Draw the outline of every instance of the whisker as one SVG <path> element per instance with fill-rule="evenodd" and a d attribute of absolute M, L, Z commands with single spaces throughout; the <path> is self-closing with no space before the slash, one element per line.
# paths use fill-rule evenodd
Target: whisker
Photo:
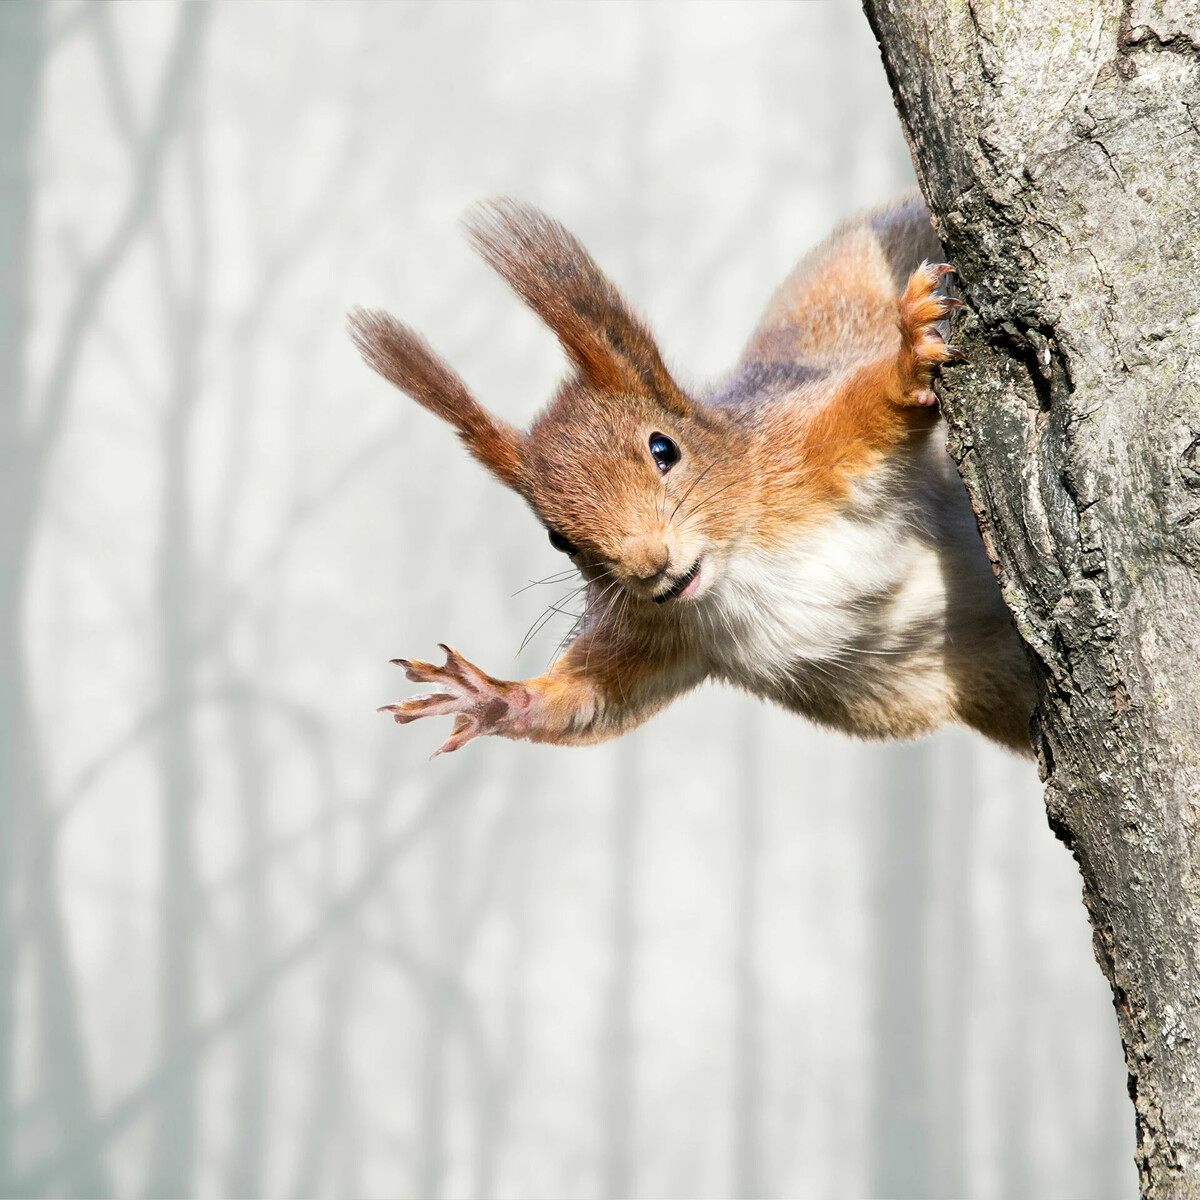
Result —
<path fill-rule="evenodd" d="M 707 467 L 706 467 L 687 489 L 684 494 L 677 503 L 671 515 L 671 520 L 673 520 L 680 507 L 696 487 L 716 465 L 716 460 Z"/>
<path fill-rule="evenodd" d="M 547 608 L 533 623 L 520 644 L 518 651 L 518 655 L 522 653 L 530 642 L 540 631 L 544 626 L 546 622 L 552 618 L 553 614 L 552 609 Z"/>
<path fill-rule="evenodd" d="M 809 443 L 802 448 L 802 453 L 826 447 L 837 444 L 863 441 L 863 434 L 844 437 L 824 439 L 822 441 Z M 684 503 L 706 476 L 718 463 L 713 462 L 691 483 L 677 503 L 671 515 L 672 521 Z M 799 467 L 799 475 L 805 475 L 824 468 L 818 465 Z M 710 498 L 727 489 L 723 488 L 710 494 Z M 740 481 L 736 480 L 726 487 L 733 486 Z M 694 513 L 699 506 L 698 504 L 692 511 Z"/>
<path fill-rule="evenodd" d="M 620 580 L 614 575 L 605 585 L 596 596 L 594 605 L 589 604 L 586 615 L 592 611 L 594 607 L 598 608 L 611 598 L 620 587 Z M 583 661 L 583 673 L 588 674 L 588 668 L 592 665 L 592 642 L 588 642 L 588 652 Z M 604 614 L 605 618 L 612 612 L 611 601 Z M 569 638 L 574 630 L 567 633 Z M 559 649 L 562 649 L 562 644 L 559 644 Z"/>
<path fill-rule="evenodd" d="M 525 650 L 529 643 L 553 617 L 557 611 L 561 611 L 556 606 L 568 602 L 572 596 L 578 594 L 580 589 L 574 589 L 570 592 L 566 593 L 550 605 L 535 621 L 523 639 L 518 650 L 518 655 Z"/>
<path fill-rule="evenodd" d="M 736 479 L 721 487 L 700 498 L 684 516 L 682 521 L 685 523 L 693 518 L 705 505 L 725 491 L 742 482 Z"/>
<path fill-rule="evenodd" d="M 579 613 L 568 613 L 563 608 L 559 611 L 574 618 L 573 622 L 557 645 L 550 662 L 551 667 L 571 640 L 582 632 L 588 623 L 588 616 L 602 605 L 620 586 L 620 580 L 612 578 L 604 583 L 596 594 L 588 596 L 583 611 Z M 577 589 L 575 594 L 582 590 L 586 592 L 595 587 L 594 581 L 586 582 L 581 589 Z M 590 645 L 587 659 L 590 663 Z M 587 668 L 585 662 L 585 674 Z"/>
<path fill-rule="evenodd" d="M 718 489 L 699 499 L 695 505 L 684 514 L 684 522 L 691 519 L 706 504 L 724 491 L 740 483 L 740 480 L 735 480 L 723 487 Z M 794 478 L 802 478 L 806 475 L 825 468 L 816 465 L 799 468 L 795 473 Z M 812 448 L 841 442 L 862 440 L 859 438 L 849 437 L 813 444 Z"/>
<path fill-rule="evenodd" d="M 548 576 L 540 580 L 530 581 L 524 586 L 518 589 L 511 594 L 514 597 L 534 587 L 546 584 L 562 583 L 577 573 L 573 569 L 564 571 L 554 575 Z"/>

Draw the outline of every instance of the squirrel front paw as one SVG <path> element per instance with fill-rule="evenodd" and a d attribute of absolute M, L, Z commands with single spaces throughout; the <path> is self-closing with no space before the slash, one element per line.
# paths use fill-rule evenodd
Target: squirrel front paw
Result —
<path fill-rule="evenodd" d="M 398 724 L 403 724 L 428 716 L 455 715 L 455 722 L 450 736 L 434 755 L 455 750 L 480 735 L 521 736 L 521 718 L 531 701 L 527 690 L 519 683 L 501 681 L 488 676 L 447 646 L 439 644 L 439 648 L 446 654 L 446 661 L 442 668 L 420 660 L 397 659 L 390 661 L 404 668 L 407 678 L 414 682 L 432 684 L 444 690 L 422 695 L 382 707 L 376 711 L 390 713 Z"/>
<path fill-rule="evenodd" d="M 901 344 L 897 363 L 901 389 L 901 404 L 928 406 L 936 405 L 936 396 L 932 388 L 933 374 L 942 363 L 966 359 L 962 351 L 946 342 L 935 323 L 947 318 L 952 310 L 965 306 L 961 300 L 937 291 L 944 276 L 955 272 L 949 264 L 924 264 L 910 275 L 905 289 L 898 301 L 899 326 L 901 334 Z"/>

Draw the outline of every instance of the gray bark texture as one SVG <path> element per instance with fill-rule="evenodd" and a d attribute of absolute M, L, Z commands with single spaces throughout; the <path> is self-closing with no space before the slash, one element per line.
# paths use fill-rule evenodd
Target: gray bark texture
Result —
<path fill-rule="evenodd" d="M 1137 1159 L 1144 1196 L 1200 1196 L 1200 840 L 1200 144 L 1200 17 L 1195 0 L 1051 1 L 1015 5 L 1003 0 L 866 0 L 924 191 L 970 312 L 955 336 L 970 362 L 947 372 L 941 393 L 951 441 L 1008 603 L 1033 660 L 1041 699 L 1032 725 L 1050 824 L 1079 861 L 1097 957 L 1112 986 L 1137 1121 Z"/>

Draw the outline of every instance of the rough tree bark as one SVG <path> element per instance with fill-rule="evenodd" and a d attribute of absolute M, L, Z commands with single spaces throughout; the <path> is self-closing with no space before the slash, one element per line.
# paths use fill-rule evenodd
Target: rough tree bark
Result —
<path fill-rule="evenodd" d="M 1033 729 L 1051 826 L 1079 860 L 1097 957 L 1112 986 L 1136 1114 L 1138 1164 L 1144 1196 L 1200 1196 L 1200 839 L 1200 250 L 1200 9 L 1195 0 L 1040 0 L 865 0 L 936 225 L 959 272 L 971 313 L 957 337 L 970 362 L 949 372 L 942 392 L 953 453 L 967 482 L 988 547 L 1037 674 L 1040 702 Z"/>

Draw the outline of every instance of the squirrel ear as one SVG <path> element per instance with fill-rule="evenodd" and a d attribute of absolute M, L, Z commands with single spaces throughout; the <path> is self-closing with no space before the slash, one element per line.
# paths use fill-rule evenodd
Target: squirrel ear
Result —
<path fill-rule="evenodd" d="M 464 381 L 436 355 L 422 338 L 383 311 L 355 309 L 348 316 L 351 336 L 369 366 L 430 411 L 452 424 L 472 455 L 505 484 L 521 493 L 524 434 L 492 416 L 472 397 Z"/>
<path fill-rule="evenodd" d="M 671 411 L 687 416 L 692 406 L 668 374 L 652 337 L 581 244 L 564 226 L 535 208 L 502 196 L 474 206 L 462 220 L 473 246 L 557 336 L 586 383 L 604 391 L 648 391 Z"/>

